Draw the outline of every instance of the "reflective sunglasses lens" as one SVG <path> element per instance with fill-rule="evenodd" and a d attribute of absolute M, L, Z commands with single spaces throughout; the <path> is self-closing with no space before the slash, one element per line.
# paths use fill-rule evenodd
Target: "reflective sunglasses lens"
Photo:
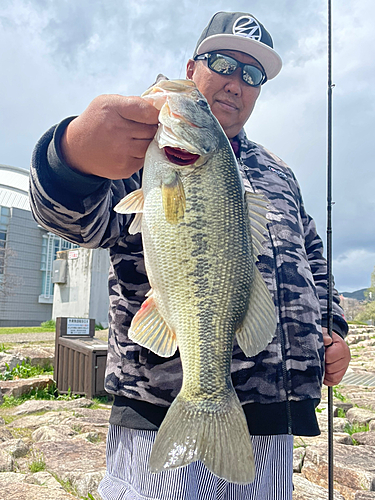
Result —
<path fill-rule="evenodd" d="M 231 57 L 223 54 L 212 53 L 208 59 L 208 67 L 215 72 L 222 74 L 231 75 L 238 67 L 243 65 L 238 63 L 238 61 Z M 253 86 L 259 86 L 262 82 L 264 78 L 263 72 L 255 66 L 251 65 L 244 65 L 242 68 L 242 78 L 248 85 Z"/>
<path fill-rule="evenodd" d="M 243 67 L 242 76 L 243 80 L 248 84 L 252 86 L 256 86 L 260 85 L 263 79 L 263 75 L 262 71 L 258 68 L 254 66 L 248 65 L 247 65 Z"/>
<path fill-rule="evenodd" d="M 237 68 L 237 61 L 231 57 L 220 54 L 212 54 L 208 61 L 208 65 L 210 69 L 218 73 L 222 74 L 226 74 L 231 75 Z"/>

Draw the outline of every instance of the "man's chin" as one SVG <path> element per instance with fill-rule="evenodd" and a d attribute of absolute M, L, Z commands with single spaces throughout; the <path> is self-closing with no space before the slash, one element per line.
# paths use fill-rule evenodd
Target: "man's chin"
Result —
<path fill-rule="evenodd" d="M 225 133 L 229 139 L 233 138 L 234 137 L 240 132 L 241 129 L 242 128 L 237 125 L 230 125 L 226 126 L 222 124 L 221 125 Z"/>
<path fill-rule="evenodd" d="M 214 105 L 211 109 L 213 114 L 217 119 L 228 137 L 229 138 L 235 137 L 240 131 L 242 127 L 236 120 L 233 120 L 234 117 L 230 113 L 224 112 L 220 106 Z"/>

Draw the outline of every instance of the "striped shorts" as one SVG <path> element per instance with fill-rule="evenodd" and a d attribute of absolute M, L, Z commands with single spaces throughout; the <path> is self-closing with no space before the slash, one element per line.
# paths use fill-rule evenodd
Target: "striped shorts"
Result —
<path fill-rule="evenodd" d="M 156 431 L 133 430 L 123 427 L 110 425 L 107 441 L 107 472 L 99 486 L 98 490 L 103 500 L 256 500 L 292 500 L 293 450 L 293 436 L 289 435 L 267 436 L 252 436 L 256 471 L 256 477 L 253 483 L 246 485 L 241 485 L 230 483 L 213 475 L 199 460 L 182 468 L 165 471 L 155 474 L 148 471 L 148 461 L 156 435 Z"/>

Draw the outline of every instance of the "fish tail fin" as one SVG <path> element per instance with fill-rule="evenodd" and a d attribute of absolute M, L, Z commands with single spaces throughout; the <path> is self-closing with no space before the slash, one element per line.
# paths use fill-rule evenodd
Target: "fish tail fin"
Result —
<path fill-rule="evenodd" d="M 237 396 L 234 391 L 223 405 L 213 411 L 202 410 L 196 405 L 187 401 L 179 394 L 173 402 L 158 432 L 152 451 L 149 464 L 152 472 L 159 472 L 184 466 L 200 459 L 213 474 L 228 481 L 240 484 L 247 484 L 253 482 L 255 475 L 255 470 L 252 445 L 245 416 Z"/>

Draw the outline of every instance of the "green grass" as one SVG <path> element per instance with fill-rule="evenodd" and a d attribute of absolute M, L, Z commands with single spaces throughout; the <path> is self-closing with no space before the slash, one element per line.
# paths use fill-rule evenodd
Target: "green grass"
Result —
<path fill-rule="evenodd" d="M 0 335 L 22 334 L 35 333 L 44 333 L 55 332 L 56 325 L 54 320 L 51 320 L 41 323 L 41 326 L 33 327 L 0 327 Z M 98 331 L 105 329 L 100 323 L 95 325 L 95 330 Z"/>
<path fill-rule="evenodd" d="M 54 332 L 56 328 L 56 322 L 53 320 L 47 320 L 49 321 L 42 322 L 40 326 L 26 327 L 0 327 L 0 335 L 6 335 L 17 334 L 40 333 Z M 102 330 L 106 330 L 100 322 L 95 325 L 95 330 L 97 331 Z"/>
<path fill-rule="evenodd" d="M 46 469 L 46 464 L 44 459 L 42 455 L 40 454 L 36 455 L 35 453 L 34 458 L 34 459 L 28 466 L 30 472 L 34 473 L 38 472 L 43 471 Z"/>
<path fill-rule="evenodd" d="M 92 409 L 97 409 L 101 407 L 101 405 L 112 405 L 113 403 L 114 398 L 113 396 L 108 394 L 109 395 L 103 396 L 92 397 L 93 405 Z"/>
<path fill-rule="evenodd" d="M 21 405 L 28 400 L 62 400 L 67 401 L 79 398 L 79 395 L 72 395 L 71 393 L 65 394 L 59 394 L 55 382 L 48 387 L 43 389 L 33 389 L 28 393 L 18 397 L 4 395 L 3 398 L 4 400 L 1 409 L 9 408 Z"/>
<path fill-rule="evenodd" d="M 369 430 L 369 424 L 360 424 L 355 422 L 351 424 L 349 423 L 345 426 L 343 430 L 347 433 L 351 435 L 355 433 L 362 432 L 368 432 Z"/>
<path fill-rule="evenodd" d="M 50 329 L 55 330 L 56 326 L 56 321 L 54 320 L 49 320 L 41 323 L 41 327 L 46 328 L 52 328 Z"/>
<path fill-rule="evenodd" d="M 33 366 L 28 363 L 24 360 L 21 364 L 17 364 L 14 368 L 10 370 L 8 363 L 5 364 L 6 368 L 4 372 L 0 373 L 0 380 L 4 380 L 25 379 L 38 376 L 44 374 L 53 374 L 53 367 L 52 365 L 45 367 L 37 366 Z"/>
<path fill-rule="evenodd" d="M 348 402 L 348 400 L 346 396 L 339 392 L 339 386 L 335 386 L 337 387 L 333 387 L 333 393 L 334 397 L 342 402 Z"/>
<path fill-rule="evenodd" d="M 70 479 L 66 479 L 66 480 L 59 478 L 56 474 L 52 473 L 53 477 L 58 481 L 65 491 L 74 495 L 77 496 L 77 493 L 75 488 L 74 488 L 72 483 Z"/>
<path fill-rule="evenodd" d="M 91 443 L 94 444 L 101 442 L 101 440 L 100 436 L 96 434 L 95 436 L 95 434 L 90 436 L 89 436 L 85 439 Z"/>
<path fill-rule="evenodd" d="M 337 417 L 342 418 L 346 418 L 346 414 L 343 408 L 338 408 L 337 411 Z"/>
<path fill-rule="evenodd" d="M 44 327 L 40 326 L 38 327 L 1 327 L 0 330 L 0 335 L 23 334 L 33 333 L 37 333 L 54 332 L 56 328 L 52 327 Z"/>

